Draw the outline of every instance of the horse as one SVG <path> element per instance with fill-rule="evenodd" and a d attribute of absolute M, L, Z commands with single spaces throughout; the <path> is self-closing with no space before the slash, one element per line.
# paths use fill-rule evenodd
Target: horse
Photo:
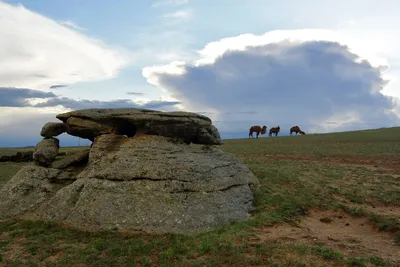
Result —
<path fill-rule="evenodd" d="M 290 130 L 290 134 L 291 136 L 294 131 L 296 134 L 297 135 L 299 133 L 302 135 L 306 134 L 301 130 L 299 126 L 296 125 L 296 126 L 291 127 Z"/>
<path fill-rule="evenodd" d="M 251 135 L 252 139 L 253 137 L 253 132 L 256 132 L 256 137 L 257 139 L 260 133 L 262 134 L 265 134 L 267 129 L 267 126 L 264 125 L 262 128 L 258 125 L 254 125 L 256 126 L 251 126 L 249 130 L 249 139 Z"/>
<path fill-rule="evenodd" d="M 269 132 L 269 137 L 271 137 L 274 132 L 276 137 L 277 136 L 280 130 L 280 126 L 276 127 L 272 127 Z"/>

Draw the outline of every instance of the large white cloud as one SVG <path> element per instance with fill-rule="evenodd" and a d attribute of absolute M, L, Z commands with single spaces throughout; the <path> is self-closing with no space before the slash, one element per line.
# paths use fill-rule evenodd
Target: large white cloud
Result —
<path fill-rule="evenodd" d="M 113 78 L 118 74 L 119 70 L 129 63 L 129 54 L 119 48 L 110 48 L 98 40 L 86 36 L 46 17 L 31 11 L 20 5 L 11 5 L 0 1 L 0 86 L 40 89 L 46 89 L 53 84 L 70 84 L 80 82 L 96 81 Z"/>
<path fill-rule="evenodd" d="M 169 91 L 173 97 L 183 102 L 187 109 L 214 109 L 213 120 L 223 121 L 219 126 L 226 131 L 242 129 L 246 131 L 251 124 L 266 124 L 270 127 L 278 125 L 286 132 L 293 125 L 299 125 L 307 131 L 317 131 L 340 130 L 387 126 L 391 126 L 399 122 L 399 117 L 391 111 L 396 108 L 396 99 L 381 94 L 381 90 L 387 83 L 383 77 L 383 71 L 389 67 L 384 65 L 388 61 L 375 56 L 367 50 L 361 51 L 361 56 L 355 53 L 358 49 L 342 45 L 340 37 L 328 31 L 318 31 L 301 30 L 297 31 L 276 31 L 259 36 L 249 34 L 225 39 L 208 44 L 200 53 L 201 57 L 192 63 L 180 62 L 173 62 L 167 65 L 143 68 L 143 74 L 150 83 Z"/>

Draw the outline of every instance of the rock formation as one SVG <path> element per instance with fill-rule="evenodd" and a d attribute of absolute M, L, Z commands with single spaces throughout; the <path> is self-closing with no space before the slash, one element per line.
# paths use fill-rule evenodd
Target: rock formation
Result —
<path fill-rule="evenodd" d="M 53 148 L 54 138 L 50 138 L 47 130 L 36 153 L 36 165 L 31 164 L 24 167 L 0 190 L 0 218 L 19 216 L 36 219 L 57 221 L 76 226 L 94 229 L 148 230 L 163 233 L 188 233 L 205 230 L 246 219 L 253 203 L 253 188 L 258 185 L 258 179 L 234 155 L 224 152 L 210 145 L 222 144 L 219 133 L 209 118 L 194 113 L 178 112 L 164 112 L 140 109 L 92 109 L 75 111 L 56 116 L 65 123 L 60 129 L 65 129 L 69 134 L 93 140 L 90 150 L 82 151 L 54 161 L 53 154 L 45 152 L 47 147 Z M 206 149 L 191 143 L 204 144 Z M 55 135 L 61 131 L 53 131 Z"/>
<path fill-rule="evenodd" d="M 186 143 L 218 145 L 222 144 L 219 133 L 208 117 L 194 113 L 184 112 L 162 112 L 153 110 L 128 108 L 121 108 L 119 109 L 92 109 L 80 110 L 57 115 L 56 117 L 66 124 L 66 132 L 71 135 L 89 139 L 93 141 L 96 136 L 112 133 L 129 137 L 145 134 L 150 135 L 157 135 L 182 139 Z"/>
<path fill-rule="evenodd" d="M 1 156 L 0 158 L 0 162 L 9 162 L 7 161 L 14 162 L 29 162 L 33 160 L 33 151 L 24 151 L 22 152 L 18 152 L 14 155 L 7 156 Z"/>

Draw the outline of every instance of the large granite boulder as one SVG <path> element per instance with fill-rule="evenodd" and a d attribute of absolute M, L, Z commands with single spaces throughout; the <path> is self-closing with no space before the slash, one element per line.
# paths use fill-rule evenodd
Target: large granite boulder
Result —
<path fill-rule="evenodd" d="M 13 206 L 13 215 L 35 214 L 35 219 L 55 220 L 76 226 L 95 229 L 141 229 L 164 233 L 189 233 L 208 229 L 246 219 L 252 207 L 253 198 L 252 187 L 258 184 L 257 178 L 232 155 L 213 148 L 205 149 L 172 142 L 167 138 L 159 136 L 144 136 L 133 139 L 110 134 L 97 137 L 90 151 L 88 166 L 78 175 L 74 177 L 60 170 L 32 166 L 17 173 L 0 193 L 9 200 L 0 204 L 0 218 L 10 215 L 9 207 Z M 54 181 L 69 181 L 63 183 Z M 54 188 L 55 183 L 58 187 Z"/>
<path fill-rule="evenodd" d="M 179 138 L 188 143 L 218 145 L 222 144 L 219 132 L 208 117 L 199 114 L 187 112 L 164 112 L 146 109 L 124 108 L 117 108 L 115 109 L 87 109 L 74 111 L 57 115 L 56 117 L 62 121 L 67 125 L 67 133 L 71 135 L 92 140 L 97 136 L 104 134 L 112 133 L 129 137 L 144 134 L 161 136 Z"/>
<path fill-rule="evenodd" d="M 220 150 L 209 144 L 220 143 L 218 131 L 207 117 L 182 113 L 159 113 L 145 110 L 119 109 L 118 111 L 104 110 L 94 110 L 66 114 L 58 116 L 68 123 L 67 129 L 75 134 L 90 136 L 93 140 L 90 149 L 70 155 L 54 161 L 59 147 L 57 138 L 46 138 L 39 142 L 34 153 L 36 165 L 31 164 L 21 169 L 0 191 L 0 219 L 18 216 L 28 219 L 51 220 L 89 229 L 108 230 L 116 229 L 127 230 L 144 230 L 162 233 L 191 233 L 210 229 L 246 219 L 253 203 L 253 189 L 259 184 L 254 174 L 233 155 Z M 126 127 L 126 122 L 135 124 L 134 137 L 120 127 Z M 203 146 L 187 144 L 194 141 L 207 144 Z M 129 110 L 134 114 L 124 113 Z M 164 130 L 161 125 L 167 125 Z"/>

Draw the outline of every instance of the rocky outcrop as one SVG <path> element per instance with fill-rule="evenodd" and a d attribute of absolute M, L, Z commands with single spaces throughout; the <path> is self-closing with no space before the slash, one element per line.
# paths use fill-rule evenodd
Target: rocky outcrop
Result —
<path fill-rule="evenodd" d="M 7 161 L 14 162 L 29 162 L 33 160 L 33 151 L 24 151 L 22 152 L 18 152 L 14 155 L 7 156 L 1 156 L 0 158 L 0 162 L 9 162 Z"/>
<path fill-rule="evenodd" d="M 59 147 L 59 140 L 55 138 L 45 138 L 37 144 L 34 150 L 33 154 L 33 158 L 35 162 L 37 165 L 46 167 L 50 165 L 56 157 L 58 153 Z"/>
<path fill-rule="evenodd" d="M 194 113 L 184 112 L 164 112 L 145 109 L 123 108 L 117 109 L 92 109 L 80 110 L 57 115 L 57 118 L 64 122 L 67 126 L 67 133 L 71 135 L 92 140 L 97 136 L 112 133 L 129 137 L 143 134 L 179 138 L 188 143 L 216 145 L 222 144 L 219 132 L 208 117 Z"/>
<path fill-rule="evenodd" d="M 46 138 L 49 138 L 57 136 L 63 133 L 67 132 L 68 128 L 67 124 L 63 123 L 61 123 L 47 122 L 42 128 L 40 135 Z"/>
<path fill-rule="evenodd" d="M 162 135 L 142 134 L 129 137 L 121 134 L 111 127 L 107 133 L 100 131 L 93 138 L 93 143 L 90 150 L 79 152 L 57 160 L 47 167 L 32 165 L 22 168 L 0 191 L 0 219 L 15 216 L 61 222 L 75 226 L 103 230 L 144 230 L 162 233 L 190 233 L 206 230 L 238 221 L 245 220 L 252 209 L 253 199 L 253 188 L 257 187 L 258 181 L 254 174 L 233 155 L 222 151 L 210 145 L 201 146 L 187 144 L 182 135 L 167 137 Z M 37 152 L 46 147 L 54 148 L 54 139 L 44 139 L 38 144 L 35 156 L 45 154 Z M 53 156 L 44 157 L 39 161 L 48 163 Z M 82 133 L 84 128 L 67 127 Z M 217 130 L 209 136 L 217 136 Z M 70 118 L 76 118 L 68 115 L 67 124 Z"/>

